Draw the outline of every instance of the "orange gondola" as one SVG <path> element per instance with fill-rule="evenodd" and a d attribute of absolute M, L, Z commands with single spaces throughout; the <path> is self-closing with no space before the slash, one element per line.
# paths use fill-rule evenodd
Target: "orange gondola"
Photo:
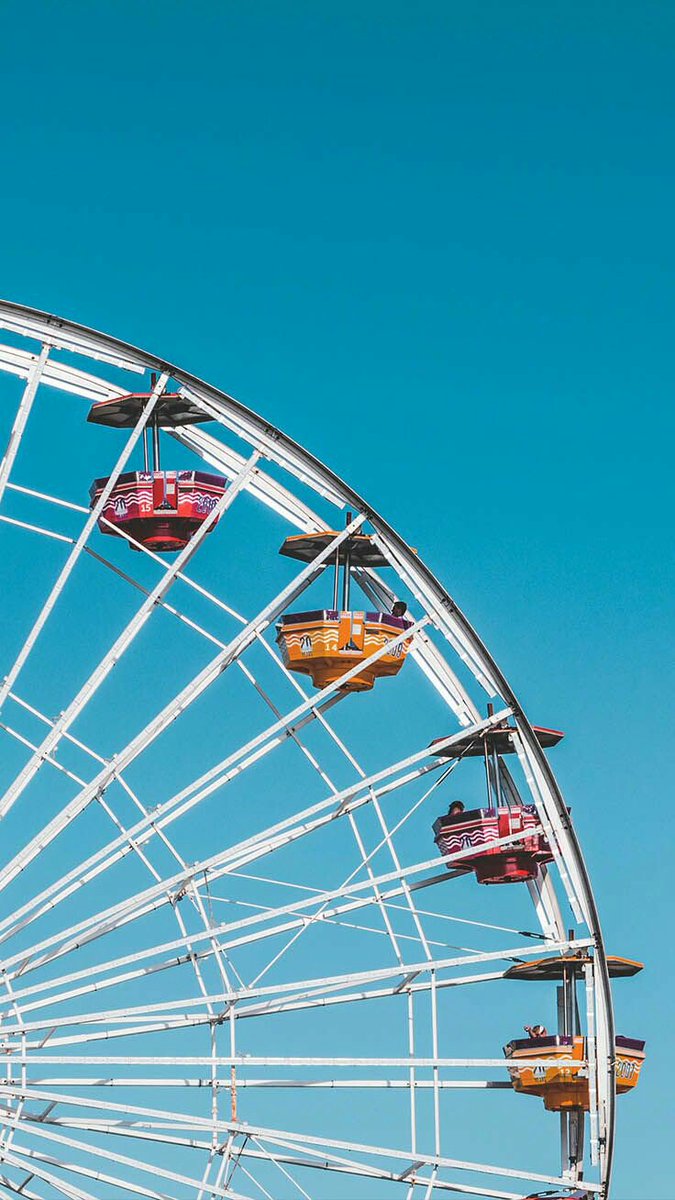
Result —
<path fill-rule="evenodd" d="M 332 608 L 285 614 L 277 625 L 277 640 L 285 666 L 290 670 L 310 677 L 315 687 L 322 688 L 336 683 L 356 666 L 364 668 L 342 685 L 345 691 L 369 691 L 378 679 L 397 675 L 403 665 L 412 639 L 401 637 L 413 623 L 404 616 L 406 605 L 398 601 L 392 612 L 352 610 L 350 606 L 351 569 L 384 566 L 388 563 L 370 536 L 358 533 L 346 537 L 336 551 L 334 558 L 335 582 Z M 335 531 L 325 531 L 288 537 L 279 552 L 302 562 L 310 562 L 338 536 Z M 338 607 L 340 570 L 343 576 L 342 607 Z"/>
<path fill-rule="evenodd" d="M 560 1112 L 571 1109 L 590 1110 L 590 1094 L 586 1039 L 581 1036 L 554 1035 L 544 1037 L 512 1040 L 503 1049 L 509 1064 L 508 1068 L 514 1090 L 542 1098 L 547 1111 Z M 637 1085 L 644 1060 L 644 1041 L 618 1036 L 615 1043 L 616 1057 L 616 1087 L 618 1095 L 630 1091 Z M 519 1065 L 519 1060 L 540 1059 L 540 1065 Z"/>

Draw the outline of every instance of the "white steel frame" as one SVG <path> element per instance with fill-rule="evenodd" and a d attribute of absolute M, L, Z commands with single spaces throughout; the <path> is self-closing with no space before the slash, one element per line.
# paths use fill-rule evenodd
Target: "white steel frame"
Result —
<path fill-rule="evenodd" d="M 0 466 L 0 500 L 28 498 L 85 520 L 76 535 L 0 511 L 0 522 L 71 547 L 56 580 L 0 685 L 1 731 L 29 754 L 0 800 L 0 819 L 8 816 L 45 765 L 75 786 L 74 795 L 0 869 L 2 893 L 91 805 L 99 805 L 115 826 L 115 837 L 14 908 L 6 905 L 0 920 L 1 974 L 8 1007 L 0 1028 L 7 1077 L 1 1081 L 0 1193 L 25 1196 L 104 1197 L 101 1187 L 136 1196 L 206 1196 L 270 1195 L 256 1173 L 261 1163 L 291 1195 L 309 1196 L 306 1172 L 391 1182 L 393 1195 L 430 1197 L 445 1191 L 515 1200 L 525 1194 L 492 1187 L 492 1179 L 573 1190 L 584 1166 L 568 1161 L 564 1126 L 562 1174 L 460 1160 L 443 1153 L 441 1093 L 453 1089 L 509 1090 L 502 1059 L 444 1056 L 439 1040 L 438 995 L 451 988 L 500 982 L 512 961 L 562 952 L 571 946 L 561 906 L 568 906 L 578 930 L 573 945 L 593 950 L 584 985 L 591 1105 L 587 1193 L 607 1198 L 611 1181 L 615 1120 L 614 1037 L 612 1002 L 601 928 L 586 866 L 563 797 L 525 714 L 498 666 L 458 606 L 414 551 L 359 495 L 301 446 L 227 394 L 162 359 L 82 326 L 15 304 L 0 301 L 0 327 L 32 346 L 0 345 L 0 371 L 26 381 Z M 263 635 L 278 617 L 332 562 L 339 543 L 365 523 L 420 612 L 394 644 L 414 635 L 410 655 L 460 728 L 446 747 L 510 716 L 520 768 L 555 856 L 556 873 L 543 870 L 529 888 L 541 933 L 497 950 L 443 954 L 446 943 L 427 934 L 426 916 L 515 935 L 516 929 L 424 910 L 416 899 L 460 873 L 470 852 L 403 863 L 395 841 L 397 833 L 455 765 L 433 758 L 425 746 L 374 772 L 366 772 L 326 715 L 345 696 L 333 684 L 310 696 Z M 199 425 L 171 431 L 178 442 L 230 480 L 225 495 L 193 541 L 170 564 L 134 542 L 163 572 L 151 589 L 97 551 L 90 539 L 107 499 L 169 380 L 216 422 L 217 431 L 248 446 L 244 454 Z M 138 375 L 157 373 L 150 401 L 129 437 L 93 510 L 38 490 L 21 473 L 21 443 L 41 388 L 96 401 L 121 393 L 104 375 L 108 367 Z M 310 490 L 321 505 L 356 514 L 322 553 L 249 620 L 187 573 L 209 527 L 245 492 L 298 531 L 317 531 L 327 524 L 302 498 Z M 22 673 L 83 554 L 142 592 L 141 605 L 61 713 L 51 718 L 21 692 Z M 112 670 L 159 608 L 216 647 L 215 656 L 109 761 L 72 730 Z M 273 723 L 151 810 L 126 777 L 139 757 L 233 665 L 239 669 L 272 713 Z M 196 863 L 186 863 L 167 831 L 211 795 L 290 740 L 324 785 L 324 798 Z M 237 1051 L 237 1026 L 262 1015 L 389 999 L 400 995 L 406 1005 L 408 1056 L 243 1055 Z M 401 1090 L 409 1093 L 410 1147 L 379 1146 L 248 1124 L 237 1118 L 237 1093 L 248 1089 Z M 265 978 L 298 940 L 321 925 L 340 925 L 388 939 L 394 966 L 281 983 Z M 338 888 L 304 888 L 270 876 L 264 859 L 337 823 L 348 828 L 357 850 L 356 867 Z M 151 876 L 150 884 L 66 927 L 33 941 L 30 928 L 130 856 Z M 165 978 L 189 965 L 194 975 L 195 998 L 68 1012 L 68 1005 L 156 975 Z M 122 955 L 105 953 L 94 967 L 69 970 L 68 955 L 164 910 L 174 916 L 179 935 Z M 88 1044 L 199 1027 L 210 1033 L 209 1055 L 86 1054 Z M 209 1116 L 106 1100 L 108 1089 L 123 1089 L 131 1078 L 139 1089 L 207 1088 L 212 1096 Z M 213 913 L 215 883 L 230 879 L 302 890 L 286 903 L 237 903 L 241 912 L 220 921 Z M 227 641 L 168 602 L 167 595 L 178 581 L 239 627 Z M 192 1176 L 113 1148 L 117 1137 L 143 1151 L 156 1143 L 199 1151 L 203 1173 Z M 284 713 L 254 673 L 247 653 L 260 647 L 294 690 L 299 701 Z M 305 739 L 302 731 L 316 722 L 357 779 L 339 788 Z M 376 571 L 357 568 L 354 575 L 373 604 L 389 609 L 395 594 Z M 239 949 L 268 943 L 272 957 L 247 983 L 232 961 Z M 382 801 L 419 780 L 426 788 L 394 826 L 386 818 Z M 452 664 L 454 656 L 500 710 L 485 719 Z M 253 1067 L 336 1068 L 328 1077 L 241 1075 Z M 416 1000 L 430 1004 L 430 1055 L 417 1053 Z M 418 1098 L 432 1096 L 432 1153 L 421 1150 Z M 97 767 L 89 780 L 58 760 L 61 741 Z M 105 1065 L 114 1069 L 103 1077 L 73 1073 L 40 1076 L 39 1067 Z M 121 819 L 108 792 L 118 786 L 139 814 L 133 824 Z M 8 708 L 47 727 L 39 742 L 12 724 Z M 447 1078 L 447 1069 L 502 1068 L 499 1079 Z M 379 840 L 369 851 L 359 819 L 367 812 L 375 818 Z M 502 789 L 517 798 L 516 782 L 501 762 Z M 67 360 L 72 354 L 102 365 L 94 374 Z M 165 1075 L 170 1066 L 199 1067 L 199 1074 Z M 372 1077 L 341 1075 L 348 1067 L 377 1069 Z M 411 919 L 407 933 L 395 924 L 399 911 Z M 227 1033 L 228 1053 L 219 1048 L 219 1029 Z M 230 1097 L 229 1117 L 222 1111 L 221 1097 Z M 19 934 L 31 940 L 12 951 Z"/>

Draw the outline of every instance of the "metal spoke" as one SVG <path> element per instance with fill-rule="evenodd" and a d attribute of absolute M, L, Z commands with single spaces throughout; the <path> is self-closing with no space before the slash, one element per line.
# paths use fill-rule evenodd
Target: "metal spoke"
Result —
<path fill-rule="evenodd" d="M 27 382 L 13 425 L 5 454 L 0 462 L 0 502 L 1 502 L 19 447 L 48 357 L 50 348 L 47 344 L 43 344 L 40 353 L 33 361 L 28 371 Z"/>
<path fill-rule="evenodd" d="M 201 542 L 217 520 L 226 512 L 255 468 L 258 456 L 253 453 L 230 488 L 226 490 L 193 537 L 179 554 L 175 562 L 166 567 L 164 575 L 148 595 L 139 609 L 70 703 L 64 710 L 32 757 L 6 791 L 0 803 L 0 819 L 7 813 L 40 768 L 46 756 L 54 750 L 63 734 L 82 713 L 112 670 L 119 662 L 175 581 L 177 572 L 194 556 Z"/>
<path fill-rule="evenodd" d="M 8 693 L 14 685 L 59 598 L 87 540 L 104 508 L 119 476 L 139 439 L 168 380 L 168 374 L 162 374 L 158 380 L 151 396 L 114 467 L 110 476 L 91 512 L 85 522 L 76 542 L 58 576 L 12 667 L 0 686 L 0 709 L 4 703 Z"/>

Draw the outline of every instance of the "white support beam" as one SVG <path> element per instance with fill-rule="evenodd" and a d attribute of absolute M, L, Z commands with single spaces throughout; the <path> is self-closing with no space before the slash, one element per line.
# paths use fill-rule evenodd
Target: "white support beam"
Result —
<path fill-rule="evenodd" d="M 11 978 L 27 974 L 52 961 L 151 912 L 156 911 L 186 894 L 196 880 L 209 878 L 216 879 L 229 873 L 230 864 L 221 862 L 223 856 L 219 855 L 162 881 L 141 893 L 130 902 L 122 902 L 34 945 L 5 957 L 3 965 L 6 971 L 18 964 L 18 969 L 10 973 Z M 373 883 L 387 883 L 434 868 L 444 862 L 448 864 L 465 860 L 472 852 L 470 848 L 441 859 L 437 858 L 413 864 L 401 870 L 386 872 L 362 882 L 321 894 L 308 900 L 268 910 L 261 914 L 212 927 L 209 934 L 198 932 L 191 936 L 195 943 L 212 934 L 245 930 L 243 935 L 232 940 L 221 948 L 226 949 L 275 936 L 307 921 L 307 916 L 295 916 L 299 911 L 331 899 L 336 899 L 372 890 Z M 324 910 L 323 917 L 331 917 L 375 902 L 375 896 L 367 896 L 336 908 Z M 139 953 L 131 958 L 147 959 L 150 954 L 164 952 L 185 945 L 183 938 Z M 509 845 L 521 838 L 518 832 L 484 844 L 494 848 Z M 272 918 L 292 913 L 292 919 L 284 923 L 257 931 L 256 927 Z M 305 826 L 283 840 L 284 846 L 311 831 Z M 247 862 L 271 851 L 267 845 L 259 853 L 247 856 Z M 329 814 L 319 824 L 324 824 L 336 818 Z M 537 826 L 530 831 L 535 835 L 541 828 Z M 583 945 L 583 939 L 577 939 L 575 946 Z M 403 888 L 398 888 L 393 894 L 400 895 Z M 388 899 L 391 893 L 383 893 L 383 899 Z M 369 803 L 367 795 L 360 803 Z M 542 953 L 539 945 L 536 952 Z"/>
<path fill-rule="evenodd" d="M 33 360 L 28 374 L 27 381 L 10 434 L 5 454 L 0 464 L 0 503 L 4 493 L 32 407 L 47 360 L 50 347 L 44 344 L 38 356 L 31 356 Z"/>
<path fill-rule="evenodd" d="M 373 794 L 383 794 L 405 784 L 428 769 L 440 769 L 441 764 L 436 760 L 430 768 L 416 766 L 420 761 L 429 757 L 429 748 L 425 748 L 345 789 L 336 796 L 332 794 L 321 801 L 226 850 L 194 866 L 189 875 L 181 874 L 163 882 L 159 887 L 136 895 L 105 913 L 82 922 L 76 927 L 79 933 L 94 922 L 133 911 L 148 911 L 143 905 L 161 894 L 161 904 L 166 902 L 167 890 L 182 890 L 195 879 L 207 874 L 214 879 L 302 836 L 335 818 L 335 803 L 339 800 L 338 815 L 357 806 L 359 793 L 363 793 L 360 803 L 370 803 Z M 98 873 L 96 867 L 112 849 L 117 854 L 130 835 L 140 841 L 139 834 L 148 827 L 148 820 L 144 819 L 118 839 L 90 857 L 83 866 L 90 872 Z M 35 904 L 34 899 L 0 923 L 6 940 L 13 928 Z M 471 855 L 470 849 L 442 859 L 430 859 L 423 868 L 416 866 L 415 871 L 440 862 L 461 861 Z M 474 728 L 477 733 L 504 718 L 508 710 L 493 715 Z M 72 892 L 82 872 L 78 868 L 63 879 Z M 34 855 L 50 840 L 43 834 L 33 839 Z M 52 909 L 51 889 L 46 889 L 37 898 L 38 904 L 47 902 Z M 464 735 L 460 733 L 446 737 L 440 745 L 449 747 Z M 494 845 L 509 844 L 519 836 L 515 834 L 496 841 Z M 378 792 L 377 785 L 403 771 L 395 783 L 387 782 Z M 19 855 L 10 866 L 17 875 L 22 868 L 15 866 Z M 382 877 L 388 881 L 400 875 L 395 872 Z M 153 815 L 159 824 L 165 823 L 157 812 Z M 326 814 L 317 822 L 310 822 L 319 813 Z M 52 944 L 54 939 L 48 939 L 43 945 Z M 61 819 L 71 806 L 62 811 Z M 127 765 L 117 760 L 119 766 Z M 414 769 L 405 773 L 411 765 Z"/>
<path fill-rule="evenodd" d="M 158 399 L 164 389 L 168 376 L 164 374 L 158 379 L 151 396 L 114 467 L 112 472 L 90 514 L 86 520 L 76 542 L 59 574 L 12 667 L 0 686 L 0 709 L 5 702 L 7 695 L 14 685 L 62 592 L 86 542 L 105 506 L 117 480 L 143 431 Z"/>
<path fill-rule="evenodd" d="M 489 951 L 477 951 L 432 959 L 328 977 L 318 977 L 268 985 L 247 986 L 236 989 L 228 989 L 206 996 L 147 1004 L 116 1010 L 103 1010 L 55 1019 L 52 1006 L 55 1002 L 52 998 L 48 1001 L 49 1011 L 44 1021 L 26 1022 L 25 1015 L 43 1005 L 23 1005 L 24 1021 L 22 1028 L 29 1031 L 44 1029 L 48 1025 L 55 1028 L 70 1024 L 78 1025 L 99 1021 L 109 1022 L 121 1018 L 158 1013 L 163 1017 L 175 1009 L 184 1010 L 199 1006 L 207 1001 L 218 1007 L 240 1005 L 242 1001 L 265 1000 L 258 1010 L 261 1014 L 272 1010 L 268 998 L 289 995 L 292 1001 L 299 998 L 323 1004 L 331 994 L 342 989 L 359 988 L 365 999 L 370 995 L 362 990 L 372 984 L 401 979 L 404 985 L 409 978 L 457 968 L 470 968 L 495 961 L 516 962 L 542 955 L 541 947 L 533 948 L 520 945 Z M 437 980 L 436 987 L 441 988 L 486 981 L 504 977 L 505 969 L 496 973 L 453 977 Z M 583 949 L 587 942 L 576 940 L 558 943 L 546 948 L 551 955 L 567 952 L 573 947 Z M 403 985 L 398 984 L 378 995 L 403 994 Z M 2 1030 L 2 1038 L 19 1031 L 4 1022 Z M 16 999 L 23 999 L 32 991 L 15 989 Z M 413 990 L 423 990 L 423 984 L 416 982 L 405 985 Z M 223 928 L 215 925 L 210 932 L 219 934 Z M 200 933 L 194 939 L 207 937 L 208 933 Z M 77 995 L 84 995 L 87 989 L 82 989 Z M 177 943 L 173 942 L 167 945 L 172 949 Z M 155 948 L 165 952 L 166 946 Z M 51 1045 L 59 1043 L 50 1038 Z"/>
<path fill-rule="evenodd" d="M 113 669 L 120 661 L 175 582 L 178 574 L 194 556 L 202 542 L 217 520 L 225 514 L 254 471 L 258 456 L 255 452 L 242 467 L 232 485 L 224 493 L 194 535 L 172 563 L 168 564 L 156 585 L 147 595 L 140 607 L 71 701 L 64 709 L 30 760 L 26 763 L 0 800 L 0 820 L 5 816 L 37 773 L 45 760 L 54 750 L 63 735 L 83 712 Z"/>
<path fill-rule="evenodd" d="M 123 770 L 141 753 L 236 660 L 252 642 L 309 584 L 323 569 L 324 563 L 343 540 L 362 524 L 364 517 L 359 515 L 345 529 L 258 614 L 188 685 L 153 718 L 150 722 L 75 798 L 0 871 L 0 890 L 4 889 L 34 859 L 44 846 L 54 839 L 110 782 L 119 770 Z M 5 696 L 9 691 L 26 656 L 27 641 L 17 664 L 5 681 Z M 140 436 L 141 424 L 149 416 L 147 407 L 135 432 Z"/>
<path fill-rule="evenodd" d="M 422 631 L 411 648 L 409 654 L 447 705 L 455 715 L 461 726 L 466 726 L 480 720 L 480 714 L 478 709 L 445 658 L 441 654 L 426 631 Z M 354 575 L 363 591 L 377 607 L 385 611 L 390 611 L 396 597 L 393 591 L 373 569 L 359 568 L 354 569 Z"/>
<path fill-rule="evenodd" d="M 325 1153 L 327 1149 L 332 1149 L 365 1154 L 373 1158 L 381 1157 L 410 1163 L 411 1155 L 405 1151 L 389 1147 L 382 1147 L 330 1138 L 320 1138 L 305 1134 L 293 1134 L 286 1131 L 262 1128 L 241 1123 L 228 1123 L 232 1130 L 244 1136 L 248 1134 L 288 1148 L 305 1149 L 315 1147 Z M 444 1156 L 423 1154 L 419 1152 L 413 1157 L 421 1164 L 508 1178 L 526 1179 L 543 1184 L 568 1187 L 570 1183 L 559 1176 L 532 1172 L 528 1169 L 520 1169 L 451 1158 Z M 597 1193 L 602 1190 L 599 1184 L 584 1181 L 584 1186 L 588 1192 Z"/>
<path fill-rule="evenodd" d="M 248 483 L 247 487 L 253 496 L 271 510 L 303 532 L 313 532 L 327 528 L 326 521 L 322 519 L 285 487 L 261 470 Z M 241 455 L 199 426 L 186 426 L 170 431 L 172 436 L 208 464 L 224 474 L 228 478 L 235 478 L 245 460 Z"/>

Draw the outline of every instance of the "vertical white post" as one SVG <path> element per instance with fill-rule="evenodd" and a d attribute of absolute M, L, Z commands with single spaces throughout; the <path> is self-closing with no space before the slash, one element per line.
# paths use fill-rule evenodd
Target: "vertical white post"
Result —
<path fill-rule="evenodd" d="M 416 1106 L 415 1067 L 411 1066 L 409 1070 L 410 1096 L 411 1151 L 412 1156 L 416 1154 L 417 1148 Z M 415 1052 L 414 1009 L 414 999 L 412 991 L 408 990 L 407 1016 L 408 1026 L 408 1045 L 410 1057 L 414 1060 Z"/>
<path fill-rule="evenodd" d="M 440 1108 L 439 1073 L 438 1061 L 439 1053 L 438 1030 L 438 1015 L 436 977 L 436 970 L 432 968 L 430 972 L 430 988 L 432 1033 L 432 1053 L 435 1064 L 432 1069 L 433 1085 L 434 1120 L 434 1146 L 435 1154 L 438 1158 L 441 1153 Z"/>
<path fill-rule="evenodd" d="M 588 1062 L 589 1092 L 590 1155 L 592 1164 L 596 1166 L 599 1160 L 598 1133 L 598 1097 L 597 1074 L 596 1031 L 594 992 L 593 963 L 589 962 L 584 965 L 586 1001 L 586 1055 Z"/>

